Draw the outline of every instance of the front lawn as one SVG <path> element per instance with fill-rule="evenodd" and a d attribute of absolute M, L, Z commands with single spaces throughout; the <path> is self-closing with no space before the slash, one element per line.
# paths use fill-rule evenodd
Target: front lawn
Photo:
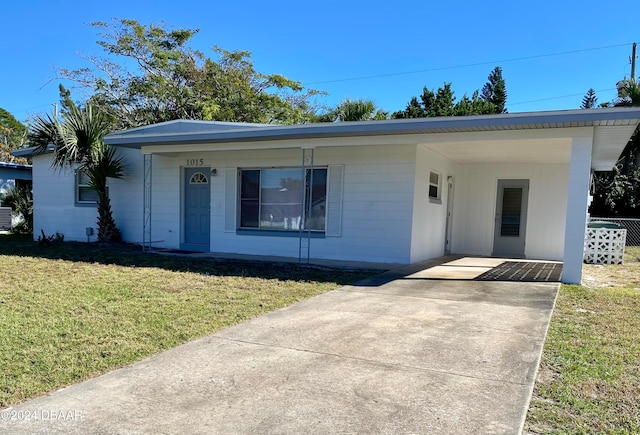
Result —
<path fill-rule="evenodd" d="M 163 350 L 323 292 L 357 281 L 371 275 L 371 271 L 354 272 L 316 269 L 287 264 L 257 263 L 143 254 L 138 246 L 107 247 L 77 243 L 63 243 L 44 248 L 22 238 L 0 235 L 0 408 L 10 405 L 131 363 Z"/>
<path fill-rule="evenodd" d="M 640 433 L 640 247 L 627 247 L 624 265 L 585 265 L 583 275 L 584 286 L 562 286 L 559 294 L 546 341 L 525 428 L 525 433 L 534 434 L 623 434 Z"/>

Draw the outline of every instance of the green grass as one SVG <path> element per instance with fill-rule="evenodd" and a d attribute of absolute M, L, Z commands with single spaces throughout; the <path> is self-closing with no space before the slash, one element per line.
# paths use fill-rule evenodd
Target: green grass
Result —
<path fill-rule="evenodd" d="M 640 433 L 640 247 L 628 248 L 624 265 L 610 266 L 585 266 L 585 272 L 607 278 L 606 286 L 592 288 L 580 286 L 562 286 L 558 298 L 550 326 L 525 428 L 525 433 L 546 434 L 625 434 Z M 623 278 L 617 281 L 613 278 L 616 274 Z"/>
<path fill-rule="evenodd" d="M 163 350 L 323 292 L 331 290 L 371 275 L 372 271 L 356 272 L 315 269 L 286 264 L 256 263 L 142 254 L 137 246 L 108 247 L 78 243 L 64 243 L 42 248 L 26 239 L 0 235 L 0 407 L 7 406 L 134 362 Z"/>

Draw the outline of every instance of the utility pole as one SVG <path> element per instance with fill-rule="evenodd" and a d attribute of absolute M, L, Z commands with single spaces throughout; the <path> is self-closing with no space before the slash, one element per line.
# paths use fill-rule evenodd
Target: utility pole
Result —
<path fill-rule="evenodd" d="M 631 65 L 631 79 L 634 83 L 635 81 L 635 74 L 636 56 L 636 49 L 637 45 L 635 41 L 632 46 Z"/>

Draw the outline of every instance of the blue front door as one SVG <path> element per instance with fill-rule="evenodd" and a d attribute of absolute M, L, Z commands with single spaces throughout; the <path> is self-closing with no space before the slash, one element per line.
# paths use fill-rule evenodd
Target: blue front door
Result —
<path fill-rule="evenodd" d="M 183 248 L 188 249 L 202 251 L 210 251 L 210 168 L 185 168 L 185 174 L 184 207 L 184 237 Z"/>

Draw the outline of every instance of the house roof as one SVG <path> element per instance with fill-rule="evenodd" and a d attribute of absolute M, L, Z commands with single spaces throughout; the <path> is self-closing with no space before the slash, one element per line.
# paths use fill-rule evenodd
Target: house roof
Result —
<path fill-rule="evenodd" d="M 322 123 L 295 125 L 274 125 L 229 123 L 198 121 L 172 121 L 109 134 L 104 140 L 109 145 L 146 150 L 153 153 L 278 148 L 297 148 L 309 146 L 360 145 L 410 143 L 422 144 L 450 159 L 462 163 L 494 161 L 559 163 L 570 161 L 572 137 L 585 135 L 593 139 L 592 168 L 596 170 L 610 170 L 616 163 L 624 147 L 640 121 L 640 107 L 616 107 L 597 109 L 536 112 L 450 117 L 420 118 L 375 121 Z"/>
<path fill-rule="evenodd" d="M 0 168 L 15 169 L 19 170 L 30 171 L 32 170 L 32 166 L 27 164 L 21 164 L 5 162 L 0 162 Z"/>
<path fill-rule="evenodd" d="M 293 125 L 240 124 L 199 121 L 197 125 L 190 121 L 174 121 L 112 133 L 106 136 L 105 141 L 109 145 L 138 148 L 144 145 L 169 145 L 195 143 L 245 142 L 254 141 L 366 136 L 497 131 L 604 126 L 629 126 L 633 130 L 640 120 L 640 108 L 606 108 L 600 109 L 534 112 L 452 117 L 418 118 L 375 121 L 322 123 Z"/>
<path fill-rule="evenodd" d="M 108 136 L 111 136 L 116 134 L 120 136 L 135 136 L 141 134 L 149 135 L 176 134 L 184 133 L 207 132 L 211 133 L 229 131 L 235 131 L 245 129 L 249 129 L 273 126 L 269 124 L 246 123 L 236 122 L 204 121 L 197 120 L 174 120 L 130 129 L 113 133 Z"/>
<path fill-rule="evenodd" d="M 0 162 L 0 184 L 2 184 L 2 180 L 32 180 L 32 165 L 11 163 L 7 162 Z"/>
<path fill-rule="evenodd" d="M 452 160 L 463 163 L 490 161 L 532 162 L 569 162 L 571 138 L 580 127 L 593 139 L 592 167 L 597 170 L 610 170 L 617 161 L 621 152 L 640 121 L 640 107 L 617 107 L 597 109 L 533 112 L 453 117 L 419 118 L 375 121 L 322 123 L 294 125 L 254 124 L 209 121 L 175 120 L 111 133 L 105 137 L 105 143 L 114 146 L 137 149 L 151 149 L 155 152 L 201 151 L 278 148 L 331 145 L 346 143 L 359 145 L 405 143 L 422 144 Z M 35 147 L 12 152 L 17 156 L 35 156 Z M 518 144 L 514 143 L 514 133 L 518 133 Z M 332 139 L 324 144 L 323 139 Z"/>
<path fill-rule="evenodd" d="M 18 149 L 11 152 L 12 155 L 18 157 L 33 157 L 40 154 L 46 154 L 51 153 L 55 149 L 55 145 L 49 145 L 45 151 L 39 151 L 39 147 L 30 147 Z"/>

